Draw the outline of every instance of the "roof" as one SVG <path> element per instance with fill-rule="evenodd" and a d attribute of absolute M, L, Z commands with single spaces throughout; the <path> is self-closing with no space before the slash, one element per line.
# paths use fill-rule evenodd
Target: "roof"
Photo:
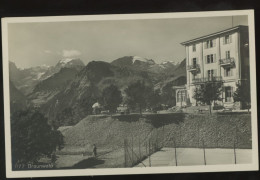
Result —
<path fill-rule="evenodd" d="M 248 28 L 248 26 L 244 26 L 241 25 L 237 26 L 227 29 L 221 31 L 206 35 L 193 39 L 183 42 L 180 44 L 184 45 L 196 42 L 197 41 L 198 41 L 210 38 L 216 36 L 226 33 L 237 30 L 244 28 Z"/>
<path fill-rule="evenodd" d="M 184 85 L 180 86 L 172 86 L 173 89 L 186 89 L 186 86 Z"/>

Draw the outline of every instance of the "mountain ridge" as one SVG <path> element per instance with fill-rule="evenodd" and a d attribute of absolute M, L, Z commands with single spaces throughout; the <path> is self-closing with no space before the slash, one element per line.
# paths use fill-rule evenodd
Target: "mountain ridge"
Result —
<path fill-rule="evenodd" d="M 92 114 L 92 105 L 100 98 L 102 90 L 106 87 L 112 84 L 116 85 L 120 89 L 123 94 L 126 87 L 130 84 L 140 80 L 156 88 L 157 86 L 161 92 L 164 87 L 168 88 L 173 85 L 181 85 L 186 83 L 186 69 L 185 59 L 180 63 L 176 64 L 171 62 L 166 62 L 159 64 L 155 63 L 152 59 L 141 58 L 137 56 L 126 56 L 113 60 L 111 63 L 102 61 L 91 61 L 85 67 L 80 63 L 72 67 L 75 68 L 68 68 L 63 64 L 67 64 L 72 61 L 69 59 L 59 61 L 56 66 L 59 71 L 55 73 L 43 80 L 37 83 L 31 94 L 26 96 L 37 106 L 40 106 L 40 110 L 47 116 L 51 124 L 57 124 L 59 125 L 66 121 L 77 123 L 81 119 L 87 115 Z"/>

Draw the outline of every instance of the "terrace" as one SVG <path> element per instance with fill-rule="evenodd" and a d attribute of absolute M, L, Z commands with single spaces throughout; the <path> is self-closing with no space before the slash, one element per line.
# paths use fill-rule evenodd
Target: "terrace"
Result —
<path fill-rule="evenodd" d="M 193 73 L 196 73 L 200 71 L 200 68 L 199 64 L 191 64 L 193 65 L 189 65 L 187 66 L 187 70 Z"/>
<path fill-rule="evenodd" d="M 209 82 L 221 82 L 222 81 L 222 77 L 220 76 L 215 76 L 213 77 L 199 78 L 192 79 L 192 83 L 195 84 L 197 84 Z"/>
<path fill-rule="evenodd" d="M 225 59 L 220 59 L 219 62 L 220 66 L 225 67 L 234 67 L 235 65 L 235 59 L 233 58 L 227 58 Z"/>

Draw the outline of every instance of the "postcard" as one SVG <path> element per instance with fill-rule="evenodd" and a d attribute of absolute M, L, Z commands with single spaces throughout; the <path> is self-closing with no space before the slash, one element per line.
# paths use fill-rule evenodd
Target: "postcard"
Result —
<path fill-rule="evenodd" d="M 166 13 L 65 16 L 28 17 L 8 17 L 2 19 L 4 91 L 4 110 L 6 157 L 6 171 L 7 177 L 91 176 L 96 175 L 173 173 L 237 171 L 249 171 L 258 170 L 257 109 L 254 10 L 239 10 L 237 11 L 222 11 Z"/>

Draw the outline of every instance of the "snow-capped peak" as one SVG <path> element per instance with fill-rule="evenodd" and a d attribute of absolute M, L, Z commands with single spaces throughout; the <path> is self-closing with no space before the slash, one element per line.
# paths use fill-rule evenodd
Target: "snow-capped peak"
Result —
<path fill-rule="evenodd" d="M 61 62 L 59 63 L 66 64 L 71 61 L 75 59 L 72 58 L 65 58 L 59 61 Z"/>
<path fill-rule="evenodd" d="M 166 64 L 170 63 L 174 65 L 178 64 L 177 63 L 173 61 L 165 61 L 160 64 Z"/>
<path fill-rule="evenodd" d="M 133 63 L 137 60 L 144 62 L 147 62 L 148 60 L 148 59 L 137 56 L 134 56 L 132 62 L 133 60 Z"/>

